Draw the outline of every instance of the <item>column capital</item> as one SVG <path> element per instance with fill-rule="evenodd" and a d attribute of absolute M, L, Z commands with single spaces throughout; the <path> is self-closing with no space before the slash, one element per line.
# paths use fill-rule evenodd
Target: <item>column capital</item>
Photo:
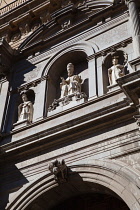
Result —
<path fill-rule="evenodd" d="M 135 0 L 125 0 L 125 3 L 127 6 L 132 2 L 136 3 Z"/>

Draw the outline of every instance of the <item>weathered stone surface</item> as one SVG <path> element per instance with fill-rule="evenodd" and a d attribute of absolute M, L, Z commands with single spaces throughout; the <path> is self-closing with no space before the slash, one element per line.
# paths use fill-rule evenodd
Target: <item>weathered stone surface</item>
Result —
<path fill-rule="evenodd" d="M 126 6 L 125 1 L 74 1 L 59 1 L 53 0 L 49 1 L 39 0 L 23 2 L 16 0 L 4 13 L 4 9 L 0 20 L 2 36 L 6 39 L 9 45 L 2 39 L 0 48 L 1 58 L 1 70 L 4 64 L 8 66 L 8 71 L 0 75 L 0 169 L 0 196 L 3 200 L 0 204 L 0 209 L 15 210 L 47 209 L 58 208 L 66 204 L 72 209 L 71 204 L 75 204 L 76 209 L 82 209 L 78 201 L 80 196 L 83 206 L 87 203 L 86 209 L 128 209 L 133 210 L 140 209 L 140 164 L 139 155 L 140 145 L 139 127 L 135 121 L 135 117 L 139 123 L 140 89 L 139 85 L 140 71 L 140 59 L 136 56 L 139 44 L 139 32 L 137 14 L 134 5 L 137 1 L 132 0 L 133 4 L 133 15 L 131 8 Z M 114 75 L 113 81 L 109 83 L 108 72 L 109 68 L 113 70 L 123 71 L 123 75 Z M 112 57 L 116 53 L 118 57 L 118 61 L 112 65 Z M 130 18 L 134 24 L 134 35 L 130 29 Z M 22 101 L 20 95 L 27 93 L 27 98 Z M 20 111 L 18 117 L 18 106 Z M 137 49 L 134 48 L 137 42 Z M 16 51 L 11 48 L 16 48 Z"/>

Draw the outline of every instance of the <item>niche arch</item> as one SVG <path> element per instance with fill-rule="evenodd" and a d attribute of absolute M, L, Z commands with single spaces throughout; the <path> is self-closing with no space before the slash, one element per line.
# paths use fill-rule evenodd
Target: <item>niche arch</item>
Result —
<path fill-rule="evenodd" d="M 93 192 L 97 191 L 101 193 L 105 193 L 105 191 L 111 192 L 112 195 L 116 195 L 126 203 L 130 210 L 140 209 L 140 204 L 139 200 L 140 190 L 139 174 L 136 169 L 132 169 L 127 165 L 119 161 L 109 160 L 101 160 L 89 159 L 80 161 L 75 164 L 69 165 L 70 170 L 69 175 L 69 181 L 61 185 L 60 185 L 54 180 L 53 176 L 48 172 L 44 175 L 42 177 L 38 177 L 34 182 L 26 184 L 22 189 L 18 191 L 13 200 L 12 199 L 6 209 L 9 210 L 21 210 L 27 209 L 25 210 L 30 210 L 32 205 L 37 202 L 39 203 L 42 196 L 46 198 L 46 204 L 45 209 L 50 209 L 54 206 L 52 204 L 58 205 L 58 201 L 55 197 L 59 195 L 60 201 L 63 201 L 71 197 L 75 192 L 73 190 L 71 194 L 69 194 L 67 188 L 69 185 L 70 189 L 73 185 L 75 190 L 78 185 L 82 187 L 79 189 L 83 192 L 87 192 L 86 184 L 93 184 L 91 188 L 89 188 L 89 192 Z"/>
<path fill-rule="evenodd" d="M 102 63 L 102 67 L 103 81 L 103 87 L 104 93 L 107 93 L 108 91 L 107 87 L 109 86 L 108 70 L 112 65 L 112 58 L 115 54 L 116 55 L 119 57 L 118 60 L 119 64 L 124 65 L 127 63 L 127 57 L 128 57 L 127 53 L 121 50 L 117 50 L 116 52 L 113 52 L 106 55 Z M 123 71 L 124 75 L 125 75 L 129 73 L 127 69 L 127 65 L 124 69 L 124 73 Z"/>
<path fill-rule="evenodd" d="M 90 77 L 92 69 L 94 72 L 95 66 L 94 68 L 95 63 L 94 62 L 92 67 L 91 62 L 89 63 L 87 58 L 92 55 L 96 52 L 98 51 L 98 47 L 94 44 L 93 43 L 83 42 L 84 43 L 79 43 L 68 47 L 56 53 L 48 62 L 43 71 L 42 76 L 44 76 L 48 75 L 47 87 L 46 102 L 47 106 L 45 105 L 46 109 L 45 113 L 47 113 L 47 110 L 49 106 L 53 103 L 54 99 L 58 99 L 60 96 L 60 89 L 61 77 L 67 78 L 67 73 L 66 68 L 68 63 L 73 63 L 75 67 L 75 71 L 74 73 L 79 75 L 81 76 L 83 81 L 82 88 L 82 92 L 84 92 L 89 98 L 89 83 L 94 83 L 95 77 L 94 78 Z"/>
<path fill-rule="evenodd" d="M 34 90 L 30 88 L 29 90 L 25 90 L 18 94 L 16 103 L 14 113 L 13 119 L 13 123 L 12 124 L 16 123 L 18 120 L 18 106 L 22 103 L 23 103 L 22 99 L 21 95 L 22 97 L 22 94 L 26 94 L 29 102 L 30 100 L 34 106 L 35 100 L 35 94 Z M 33 113 L 34 115 L 34 112 Z"/>
<path fill-rule="evenodd" d="M 57 60 L 62 56 L 67 53 L 70 52 L 74 52 L 79 51 L 84 52 L 87 56 L 87 57 L 92 55 L 97 52 L 98 52 L 99 49 L 97 45 L 93 43 L 88 42 L 84 41 L 86 42 L 79 43 L 69 46 L 62 50 L 58 52 L 52 57 L 51 58 L 47 63 L 42 72 L 42 76 L 44 76 L 48 74 L 51 68 L 51 67 L 55 62 Z"/>

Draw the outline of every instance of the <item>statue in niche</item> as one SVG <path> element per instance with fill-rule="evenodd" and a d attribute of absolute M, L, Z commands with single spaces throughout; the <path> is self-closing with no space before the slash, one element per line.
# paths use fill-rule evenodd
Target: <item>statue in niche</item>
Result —
<path fill-rule="evenodd" d="M 108 69 L 108 73 L 109 81 L 110 85 L 114 85 L 117 84 L 116 80 L 121 77 L 124 76 L 124 72 L 123 74 L 124 69 L 124 65 L 120 65 L 118 62 L 118 58 L 120 57 L 116 56 L 113 56 L 112 61 L 113 66 L 112 67 Z"/>
<path fill-rule="evenodd" d="M 77 75 L 74 75 L 74 65 L 71 63 L 70 62 L 67 66 L 68 78 L 65 80 L 62 76 L 61 78 L 62 82 L 60 83 L 61 91 L 61 97 L 59 98 L 62 98 L 66 96 L 70 95 L 74 93 L 81 93 L 81 85 L 82 81 L 81 76 Z"/>
<path fill-rule="evenodd" d="M 74 65 L 72 63 L 68 63 L 67 68 L 67 70 L 68 76 L 66 80 L 62 77 L 61 78 L 62 82 L 60 83 L 61 93 L 60 98 L 58 99 L 54 99 L 53 103 L 49 106 L 48 111 L 48 112 L 55 111 L 55 109 L 60 110 L 65 109 L 65 106 L 71 103 L 72 107 L 74 105 L 80 104 L 78 103 L 83 103 L 87 98 L 86 94 L 83 92 L 81 92 L 81 85 L 82 81 L 81 76 L 77 75 L 74 74 Z M 67 107 L 66 108 L 67 110 Z"/>
<path fill-rule="evenodd" d="M 27 120 L 28 122 L 32 122 L 33 116 L 33 106 L 32 102 L 28 100 L 27 96 L 24 92 L 21 97 L 22 97 L 23 104 L 22 102 L 18 107 L 18 122 L 20 121 Z"/>

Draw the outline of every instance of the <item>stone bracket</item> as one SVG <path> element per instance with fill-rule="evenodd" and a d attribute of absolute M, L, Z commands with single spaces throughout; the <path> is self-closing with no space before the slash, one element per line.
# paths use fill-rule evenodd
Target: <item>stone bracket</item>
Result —
<path fill-rule="evenodd" d="M 140 92 L 140 70 L 137 71 L 132 73 L 131 73 L 122 77 L 118 79 L 117 80 L 118 85 L 119 85 L 122 90 L 131 101 L 134 105 L 139 105 L 139 100 L 138 100 Z"/>
<path fill-rule="evenodd" d="M 120 87 L 126 95 L 130 100 L 135 107 L 138 112 L 138 115 L 134 115 L 134 119 L 136 120 L 138 126 L 140 127 L 140 70 L 136 71 L 132 73 L 118 79 L 117 82 L 118 83 Z M 139 63 L 140 60 L 138 59 L 134 60 L 129 62 L 135 66 Z"/>

